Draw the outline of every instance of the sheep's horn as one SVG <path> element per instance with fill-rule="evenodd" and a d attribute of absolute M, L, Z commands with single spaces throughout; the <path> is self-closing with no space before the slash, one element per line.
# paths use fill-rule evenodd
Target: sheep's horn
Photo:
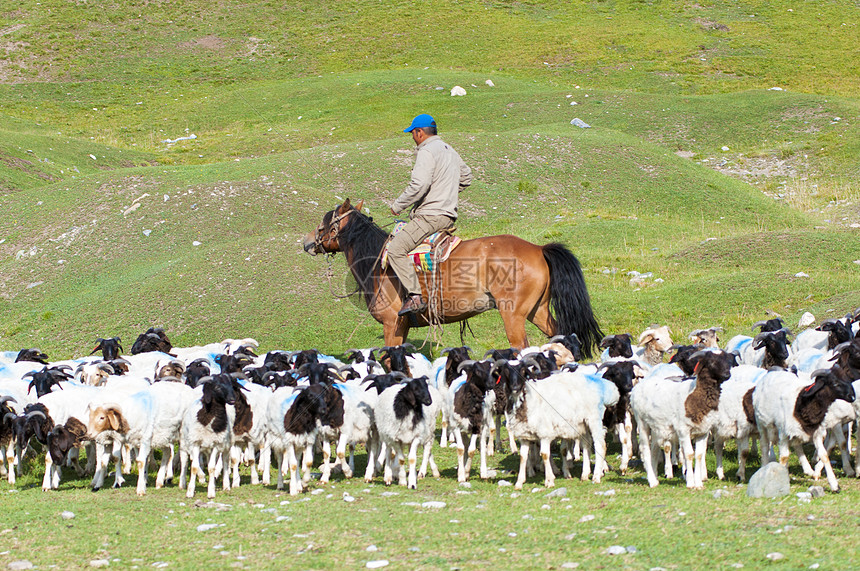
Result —
<path fill-rule="evenodd" d="M 98 365 L 98 369 L 109 374 L 114 374 L 115 372 L 114 368 L 108 363 L 101 363 Z"/>
<path fill-rule="evenodd" d="M 200 385 L 204 383 L 213 381 L 214 377 L 212 375 L 208 375 L 203 377 L 198 380 L 198 385 Z"/>
<path fill-rule="evenodd" d="M 8 402 L 13 402 L 17 403 L 18 402 L 14 397 L 6 395 L 7 396 L 0 397 L 0 404 L 2 404 Z"/>
<path fill-rule="evenodd" d="M 766 324 L 767 322 L 766 320 L 762 320 L 757 322 L 752 325 L 751 330 L 755 330 L 757 328 L 762 326 Z"/>
<path fill-rule="evenodd" d="M 27 413 L 25 418 L 28 420 L 32 418 L 37 416 L 41 416 L 43 419 L 47 420 L 47 417 L 42 411 L 36 410 Z"/>
<path fill-rule="evenodd" d="M 368 367 L 368 371 L 370 371 L 374 368 L 378 368 L 383 369 L 383 367 L 381 364 L 374 360 L 369 359 L 365 361 L 365 363 Z"/>
<path fill-rule="evenodd" d="M 13 412 L 9 412 L 5 414 L 3 418 L 3 422 L 4 424 L 11 415 L 13 421 L 15 419 L 18 417 Z"/>
<path fill-rule="evenodd" d="M 474 360 L 465 360 L 458 365 L 457 370 L 458 373 L 461 373 L 464 368 L 468 366 L 470 367 L 475 365 L 476 361 Z"/>
<path fill-rule="evenodd" d="M 573 362 L 569 362 L 571 363 L 566 363 L 562 366 L 561 370 L 568 370 L 572 372 L 574 372 L 580 367 L 579 363 Z"/>
<path fill-rule="evenodd" d="M 548 340 L 552 343 L 553 343 L 565 340 L 567 336 L 563 335 L 555 335 Z"/>
<path fill-rule="evenodd" d="M 400 345 L 400 347 L 407 349 L 408 349 L 412 352 L 415 352 L 416 350 L 415 346 L 412 344 L 407 342 Z"/>
<path fill-rule="evenodd" d="M 410 378 L 404 373 L 399 371 L 395 371 L 388 374 L 393 378 L 398 379 L 405 379 Z"/>
<path fill-rule="evenodd" d="M 174 382 L 181 383 L 182 381 L 181 379 L 175 376 L 169 375 L 171 376 L 166 376 L 160 377 L 156 379 L 156 382 Z"/>

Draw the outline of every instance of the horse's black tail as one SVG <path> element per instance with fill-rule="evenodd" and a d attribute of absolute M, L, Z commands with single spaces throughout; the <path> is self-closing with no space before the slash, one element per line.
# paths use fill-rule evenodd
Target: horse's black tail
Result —
<path fill-rule="evenodd" d="M 550 270 L 550 303 L 557 325 L 556 334 L 567 335 L 575 332 L 582 344 L 582 353 L 585 358 L 591 358 L 593 348 L 597 346 L 604 336 L 594 316 L 582 271 L 578 259 L 561 243 L 551 243 L 543 246 L 542 250 Z"/>

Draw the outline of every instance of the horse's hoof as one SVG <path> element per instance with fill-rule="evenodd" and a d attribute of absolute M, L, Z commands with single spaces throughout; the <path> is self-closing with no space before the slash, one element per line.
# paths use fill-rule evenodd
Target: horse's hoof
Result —
<path fill-rule="evenodd" d="M 92 487 L 91 490 L 94 493 L 100 491 L 101 488 L 99 487 Z"/>

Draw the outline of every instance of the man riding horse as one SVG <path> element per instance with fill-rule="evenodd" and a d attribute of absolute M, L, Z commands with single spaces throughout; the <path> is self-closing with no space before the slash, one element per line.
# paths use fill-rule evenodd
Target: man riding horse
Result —
<path fill-rule="evenodd" d="M 427 304 L 423 297 L 420 283 L 408 253 L 433 233 L 452 228 L 458 216 L 458 196 L 460 191 L 472 183 L 472 171 L 463 161 L 455 150 L 437 135 L 437 126 L 434 118 L 426 113 L 415 117 L 410 126 L 403 131 L 410 134 L 417 147 L 417 153 L 409 184 L 406 189 L 391 205 L 391 213 L 397 215 L 411 205 L 410 221 L 392 237 L 388 249 L 388 262 L 399 280 L 406 294 L 403 305 L 398 314 L 402 316 L 411 313 L 420 313 L 426 310 Z"/>

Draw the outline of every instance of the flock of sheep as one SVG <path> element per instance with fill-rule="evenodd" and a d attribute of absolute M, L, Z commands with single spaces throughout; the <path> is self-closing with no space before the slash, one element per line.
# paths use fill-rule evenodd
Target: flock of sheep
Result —
<path fill-rule="evenodd" d="M 856 475 L 850 461 L 851 429 L 859 417 L 855 391 L 860 388 L 860 312 L 802 331 L 789 343 L 790 333 L 779 318 L 756 323 L 756 337 L 734 336 L 721 350 L 717 328 L 692 332 L 690 346 L 673 346 L 668 327 L 652 326 L 633 341 L 628 333 L 603 338 L 599 362 L 583 364 L 576 335 L 558 336 L 542 347 L 490 351 L 476 360 L 468 347 L 448 348 L 432 363 L 410 345 L 348 351 L 343 362 L 313 350 L 256 354 L 258 343 L 251 338 L 176 349 L 159 327 L 141 334 L 125 357 L 119 338 L 101 339 L 89 358 L 52 363 L 37 348 L 0 355 L 0 472 L 14 485 L 28 455 L 45 454 L 44 491 L 59 488 L 62 466 L 93 474 L 92 489 L 101 489 L 113 463 L 113 485 L 118 488 L 136 464 L 138 495 L 145 494 L 153 449 L 162 451 L 155 488 L 173 480 L 176 445 L 179 451 L 179 485 L 192 498 L 199 478 L 213 498 L 219 476 L 224 490 L 241 483 L 239 465 L 249 465 L 251 484 L 270 484 L 273 457 L 278 490 L 289 480 L 290 494 L 299 494 L 309 483 L 316 450 L 322 453 L 321 483 L 330 480 L 332 470 L 331 446 L 335 446 L 335 463 L 348 479 L 355 473 L 354 450 L 360 444 L 366 447 L 368 460 L 364 476 L 370 482 L 380 471 L 386 486 L 395 480 L 413 489 L 429 469 L 439 477 L 433 453 L 437 422 L 441 420 L 440 446 L 456 446 L 458 481 L 467 481 L 475 454 L 479 454 L 479 477 L 488 478 L 487 457 L 503 447 L 499 427 L 506 425 L 510 450 L 520 454 L 517 490 L 539 471 L 550 488 L 557 474 L 570 478 L 572 462 L 582 460 L 581 478 L 597 482 L 611 469 L 606 459 L 606 434 L 613 434 L 621 445 L 620 472 L 625 472 L 634 453 L 640 456 L 650 486 L 658 486 L 657 469 L 661 461 L 668 479 L 677 465 L 690 488 L 702 488 L 707 472 L 704 460 L 709 437 L 715 443 L 717 477 L 723 480 L 722 452 L 726 440 L 737 439 L 739 478 L 743 482 L 752 439 L 759 438 L 763 464 L 774 460 L 774 445 L 784 465 L 793 449 L 805 473 L 818 479 L 823 468 L 832 491 L 839 487 L 827 453 L 838 444 L 846 477 Z M 815 446 L 814 467 L 804 454 L 804 443 Z M 77 463 L 81 447 L 86 449 L 86 467 Z M 555 464 L 553 447 L 556 442 L 561 468 Z"/>

